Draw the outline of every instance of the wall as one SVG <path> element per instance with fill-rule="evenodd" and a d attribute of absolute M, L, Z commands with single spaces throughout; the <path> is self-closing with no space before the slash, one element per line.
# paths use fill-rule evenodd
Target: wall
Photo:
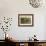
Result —
<path fill-rule="evenodd" d="M 45 36 L 46 32 L 45 34 L 45 18 L 46 12 L 45 14 L 46 10 L 46 6 L 45 6 L 38 8 L 34 8 L 30 5 L 28 0 L 0 0 L 0 20 L 2 16 L 3 18 L 4 16 L 8 17 L 12 17 L 13 19 L 12 25 L 10 31 L 7 32 L 11 35 L 12 35 L 13 38 L 14 36 L 14 40 L 16 38 L 18 40 L 26 40 L 30 38 L 28 37 L 32 37 L 35 33 L 37 35 L 37 39 L 41 40 L 45 40 L 46 39 Z M 32 27 L 18 27 L 18 14 L 34 14 L 34 26 Z M 0 36 L 1 34 L 0 39 L 4 39 L 4 37 L 2 37 L 4 33 L 2 32 L 4 31 L 0 31 Z"/>

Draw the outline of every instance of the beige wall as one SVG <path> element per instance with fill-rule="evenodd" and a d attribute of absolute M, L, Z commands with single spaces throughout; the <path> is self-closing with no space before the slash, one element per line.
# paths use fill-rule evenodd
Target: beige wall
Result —
<path fill-rule="evenodd" d="M 17 40 L 26 40 L 30 37 L 31 37 L 35 34 L 36 34 L 38 39 L 40 40 L 44 40 L 45 38 L 44 34 L 45 36 L 44 31 L 45 33 L 45 21 L 46 11 L 46 7 L 45 9 L 46 6 L 42 7 L 38 8 L 34 8 L 29 4 L 29 0 L 0 0 L 0 19 L 2 17 L 3 19 L 4 16 L 8 17 L 12 17 L 13 19 L 12 26 L 10 30 L 11 31 L 7 31 L 14 36 L 12 37 L 16 37 Z M 34 14 L 34 26 L 32 27 L 18 27 L 18 14 Z M 1 33 L 5 34 L 2 32 L 1 30 L 0 33 L 1 31 L 2 33 L 1 32 L 0 35 L 1 35 L 0 38 L 1 40 L 3 38 L 2 35 L 3 34 Z"/>

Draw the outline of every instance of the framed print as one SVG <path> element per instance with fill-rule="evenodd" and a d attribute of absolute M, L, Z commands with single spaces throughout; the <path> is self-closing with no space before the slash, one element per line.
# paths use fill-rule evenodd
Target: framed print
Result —
<path fill-rule="evenodd" d="M 18 14 L 18 26 L 33 26 L 34 24 L 34 18 L 33 14 Z"/>

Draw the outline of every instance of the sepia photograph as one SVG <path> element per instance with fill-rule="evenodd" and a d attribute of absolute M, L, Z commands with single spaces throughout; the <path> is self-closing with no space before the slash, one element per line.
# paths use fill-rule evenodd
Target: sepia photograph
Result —
<path fill-rule="evenodd" d="M 18 14 L 18 26 L 33 26 L 33 14 Z"/>

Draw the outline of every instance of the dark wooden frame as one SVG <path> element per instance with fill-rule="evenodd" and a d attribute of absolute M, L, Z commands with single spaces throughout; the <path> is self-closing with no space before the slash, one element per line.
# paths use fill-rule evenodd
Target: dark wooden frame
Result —
<path fill-rule="evenodd" d="M 32 14 L 18 14 L 18 26 L 25 27 L 33 27 L 34 25 L 34 15 Z M 19 19 L 21 19 L 19 17 L 24 15 L 25 16 L 29 15 L 27 16 L 32 16 L 32 25 L 20 25 Z"/>

